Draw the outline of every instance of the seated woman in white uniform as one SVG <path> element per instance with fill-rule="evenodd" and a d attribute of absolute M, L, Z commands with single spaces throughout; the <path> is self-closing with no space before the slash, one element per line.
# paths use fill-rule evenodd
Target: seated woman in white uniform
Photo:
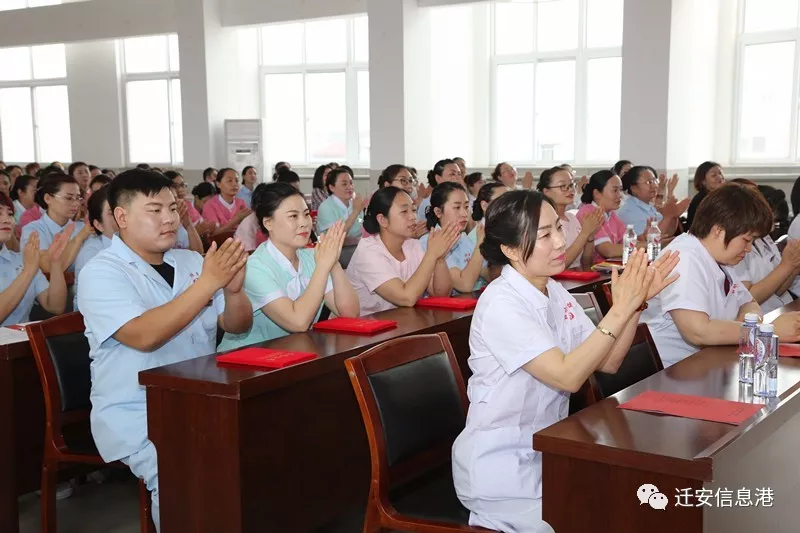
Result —
<path fill-rule="evenodd" d="M 569 393 L 577 391 L 593 371 L 615 372 L 630 348 L 643 304 L 676 279 L 670 276 L 679 256 L 666 253 L 649 268 L 644 251 L 635 252 L 622 275 L 612 274 L 613 307 L 596 327 L 573 298 L 552 276 L 565 270 L 566 242 L 558 215 L 548 199 L 536 191 L 512 191 L 498 198 L 487 211 L 485 237 L 480 251 L 492 262 L 504 265 L 501 276 L 485 289 L 474 312 L 469 337 L 470 352 L 469 365 L 473 373 L 468 383 L 469 409 L 466 426 L 452 446 L 454 484 L 460 501 L 471 511 L 469 524 L 509 533 L 540 533 L 553 531 L 541 518 L 542 478 L 541 455 L 532 448 L 532 434 L 568 416 Z"/>
<path fill-rule="evenodd" d="M 737 344 L 740 333 L 740 327 L 746 313 L 754 313 L 763 318 L 762 309 L 744 285 L 734 269 L 751 250 L 753 241 L 768 233 L 772 226 L 772 214 L 764 198 L 757 192 L 737 184 L 729 184 L 710 192 L 698 208 L 690 232 L 677 237 L 663 250 L 680 252 L 681 260 L 676 270 L 680 275 L 678 281 L 663 291 L 649 306 L 642 317 L 647 324 L 665 367 L 672 365 L 708 346 Z M 786 313 L 774 321 L 775 332 L 782 340 L 791 341 L 800 338 L 800 313 Z"/>

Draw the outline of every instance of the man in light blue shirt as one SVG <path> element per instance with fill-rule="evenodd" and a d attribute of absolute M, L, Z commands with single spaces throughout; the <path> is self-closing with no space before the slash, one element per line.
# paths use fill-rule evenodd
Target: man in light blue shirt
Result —
<path fill-rule="evenodd" d="M 179 221 L 176 202 L 167 179 L 155 172 L 137 169 L 120 174 L 109 187 L 108 201 L 120 230 L 108 248 L 94 257 L 81 271 L 77 298 L 87 327 L 85 333 L 90 346 L 92 389 L 91 429 L 99 452 L 106 461 L 121 460 L 138 477 L 144 480 L 152 497 L 152 513 L 156 527 L 160 530 L 156 448 L 148 438 L 145 390 L 138 382 L 138 373 L 143 370 L 213 353 L 216 349 L 217 326 L 232 333 L 246 332 L 252 324 L 252 308 L 242 289 L 246 256 L 242 244 L 230 239 L 218 249 L 213 245 L 205 258 L 192 251 L 174 249 Z"/>

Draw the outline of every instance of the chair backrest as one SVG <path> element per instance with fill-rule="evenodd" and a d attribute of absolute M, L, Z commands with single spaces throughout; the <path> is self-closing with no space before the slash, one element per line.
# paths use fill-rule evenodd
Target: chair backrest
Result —
<path fill-rule="evenodd" d="M 646 324 L 639 324 L 630 348 L 619 368 L 615 374 L 607 374 L 599 371 L 595 372 L 589 377 L 589 381 L 594 402 L 608 397 L 664 369 L 664 367 Z"/>
<path fill-rule="evenodd" d="M 84 325 L 83 316 L 79 313 L 71 313 L 26 326 L 32 349 L 38 367 L 44 395 L 48 419 L 52 425 L 54 434 L 59 434 L 62 422 L 67 415 L 76 415 L 83 419 L 91 408 L 90 397 L 91 386 L 89 348 L 88 342 L 84 334 Z M 70 422 L 77 416 L 70 416 Z"/>
<path fill-rule="evenodd" d="M 594 286 L 592 294 L 593 294 L 597 307 L 598 313 L 598 318 L 601 319 L 609 312 L 610 308 L 613 303 L 611 293 L 611 287 L 610 283 L 605 283 L 603 284 L 599 284 Z"/>
<path fill-rule="evenodd" d="M 387 487 L 400 478 L 410 479 L 449 459 L 452 443 L 465 426 L 467 401 L 463 378 L 451 345 L 445 333 L 395 338 L 345 361 L 360 407 L 369 439 L 373 470 L 373 480 Z"/>
<path fill-rule="evenodd" d="M 204 242 L 206 252 L 210 247 L 212 243 L 216 242 L 218 248 L 229 238 L 233 238 L 235 235 L 235 231 L 227 231 L 219 234 L 208 237 L 208 241 Z"/>

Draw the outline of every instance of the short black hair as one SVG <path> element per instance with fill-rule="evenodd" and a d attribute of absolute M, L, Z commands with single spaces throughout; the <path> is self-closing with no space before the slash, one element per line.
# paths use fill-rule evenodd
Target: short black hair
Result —
<path fill-rule="evenodd" d="M 90 171 L 99 170 L 100 170 L 98 166 L 91 164 L 87 166 Z"/>
<path fill-rule="evenodd" d="M 257 195 L 255 190 L 252 197 L 253 203 L 253 210 L 255 211 L 259 226 L 263 233 L 269 235 L 263 224 L 263 219 L 272 217 L 283 201 L 293 196 L 298 195 L 303 199 L 303 194 L 290 184 L 281 182 L 272 182 L 274 183 L 262 184 L 264 188 L 259 191 Z"/>
<path fill-rule="evenodd" d="M 317 189 L 325 189 L 324 179 L 325 169 L 334 169 L 329 164 L 325 164 L 317 167 L 314 174 L 312 184 L 312 188 Z"/>
<path fill-rule="evenodd" d="M 91 195 L 87 203 L 87 206 L 89 223 L 96 234 L 100 235 L 103 234 L 94 227 L 93 221 L 98 221 L 102 223 L 103 208 L 108 199 L 109 186 L 106 185 L 99 189 Z"/>
<path fill-rule="evenodd" d="M 212 167 L 207 167 L 203 172 L 203 180 L 205 180 L 210 176 L 214 173 L 213 172 L 217 170 L 216 168 Z"/>
<path fill-rule="evenodd" d="M 552 206 L 553 202 L 548 197 L 537 191 L 527 190 L 514 190 L 503 194 L 492 203 L 487 210 L 485 224 L 485 238 L 480 247 L 481 254 L 490 264 L 497 265 L 509 264 L 511 260 L 502 252 L 501 245 L 520 249 L 522 261 L 527 261 L 533 253 L 538 233 L 538 227 L 542 205 L 546 202 Z"/>
<path fill-rule="evenodd" d="M 128 205 L 136 195 L 141 194 L 151 198 L 165 189 L 170 189 L 172 183 L 168 179 L 161 174 L 150 170 L 140 169 L 136 169 L 128 170 L 120 174 L 109 184 L 108 199 L 111 210 L 115 210 L 117 206 Z"/>
<path fill-rule="evenodd" d="M 173 181 L 178 177 L 181 176 L 182 178 L 182 174 L 180 172 L 172 170 L 169 170 L 165 172 L 164 171 L 163 175 L 170 180 Z"/>
<path fill-rule="evenodd" d="M 718 226 L 724 230 L 725 234 L 724 242 L 726 246 L 735 238 L 746 233 L 752 233 L 760 237 L 769 235 L 773 227 L 773 213 L 766 199 L 759 191 L 747 186 L 734 183 L 729 183 L 712 191 L 701 201 L 694 218 L 689 233 L 700 239 L 707 237 L 711 232 L 714 226 Z"/>

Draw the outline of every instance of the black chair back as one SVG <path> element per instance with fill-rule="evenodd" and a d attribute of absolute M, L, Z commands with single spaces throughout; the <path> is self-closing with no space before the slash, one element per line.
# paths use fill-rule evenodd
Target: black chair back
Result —
<path fill-rule="evenodd" d="M 46 342 L 57 380 L 62 412 L 91 408 L 90 395 L 91 387 L 89 347 L 88 341 L 83 333 L 70 333 L 62 335 L 47 337 Z"/>
<path fill-rule="evenodd" d="M 447 442 L 452 443 L 465 426 L 465 419 L 459 386 L 446 353 L 442 352 L 368 375 L 368 379 L 374 395 L 382 423 L 388 463 L 390 467 L 427 450 Z"/>
<path fill-rule="evenodd" d="M 645 324 L 639 324 L 634 340 L 626 356 L 615 374 L 609 374 L 601 372 L 594 372 L 589 381 L 597 401 L 604 399 L 662 370 L 663 364 L 653 341 Z"/>

